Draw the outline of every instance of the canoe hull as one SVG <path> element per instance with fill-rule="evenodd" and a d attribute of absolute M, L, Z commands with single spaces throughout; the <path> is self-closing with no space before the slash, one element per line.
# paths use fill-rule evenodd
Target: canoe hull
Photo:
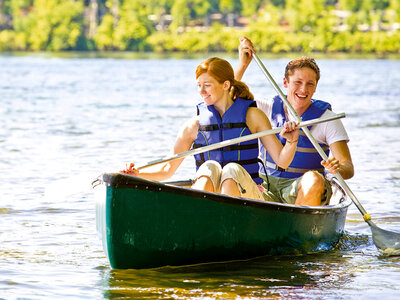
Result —
<path fill-rule="evenodd" d="M 117 174 L 102 174 L 100 185 L 96 187 L 96 215 L 97 229 L 103 242 L 103 246 L 112 268 L 122 269 L 131 268 L 146 268 L 170 265 L 179 265 L 240 259 L 245 259 L 257 256 L 306 252 L 330 249 L 337 243 L 343 233 L 345 220 L 349 203 L 345 201 L 331 208 L 314 208 L 280 204 L 241 198 L 236 198 L 179 187 L 116 173 Z"/>

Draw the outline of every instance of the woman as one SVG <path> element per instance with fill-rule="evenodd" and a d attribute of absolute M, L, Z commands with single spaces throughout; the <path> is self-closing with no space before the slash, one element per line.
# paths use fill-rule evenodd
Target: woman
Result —
<path fill-rule="evenodd" d="M 216 57 L 205 60 L 196 68 L 196 77 L 199 93 L 204 101 L 197 106 L 198 115 L 192 118 L 181 128 L 172 151 L 172 155 L 187 151 L 192 147 L 199 147 L 246 135 L 271 129 L 270 122 L 264 113 L 258 109 L 248 88 L 243 82 L 235 80 L 233 68 L 227 61 Z M 261 183 L 264 181 L 258 176 L 258 140 L 250 141 L 195 155 L 197 169 L 195 181 L 192 188 L 213 192 L 217 192 L 233 196 L 263 200 Z M 287 141 L 284 148 L 275 135 L 268 135 L 260 138 L 261 142 L 278 166 L 285 169 L 293 159 L 299 134 L 295 122 L 287 122 L 280 134 Z M 129 164 L 123 172 L 147 179 L 158 180 L 164 180 L 172 176 L 184 159 L 182 158 L 137 171 L 133 163 Z"/>

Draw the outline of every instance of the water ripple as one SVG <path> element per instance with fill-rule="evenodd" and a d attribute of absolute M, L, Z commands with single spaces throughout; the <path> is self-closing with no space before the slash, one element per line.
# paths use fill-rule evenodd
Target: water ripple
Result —
<path fill-rule="evenodd" d="M 208 298 L 273 298 L 356 299 L 362 296 L 390 298 L 399 287 L 399 258 L 384 258 L 373 244 L 370 230 L 353 204 L 349 209 L 344 236 L 334 250 L 302 256 L 267 257 L 244 261 L 142 270 L 111 270 L 96 232 L 94 201 L 90 184 L 96 176 L 106 171 L 119 170 L 129 161 L 141 164 L 165 156 L 170 150 L 180 126 L 190 117 L 196 114 L 195 105 L 201 100 L 197 93 L 194 71 L 201 59 L 118 59 L 96 58 L 52 58 L 50 54 L 37 54 L 29 56 L 0 56 L 0 92 L 2 97 L 0 111 L 0 181 L 2 185 L 0 216 L 0 295 L 6 299 L 25 298 L 177 298 L 181 299 Z M 400 142 L 398 131 L 400 124 L 399 88 L 400 76 L 400 62 L 385 60 L 335 60 L 323 59 L 319 62 L 322 73 L 315 98 L 330 101 L 335 111 L 346 113 L 345 123 L 350 139 L 349 145 L 356 171 L 349 185 L 378 225 L 383 228 L 397 232 L 400 227 Z M 255 64 L 251 64 L 244 78 L 256 98 L 264 98 L 275 93 Z M 288 58 L 265 60 L 270 71 L 276 79 L 282 78 Z M 194 159 L 188 157 L 171 180 L 187 179 L 194 175 Z M 237 66 L 237 59 L 229 58 Z M 277 83 L 283 88 L 281 79 Z"/>

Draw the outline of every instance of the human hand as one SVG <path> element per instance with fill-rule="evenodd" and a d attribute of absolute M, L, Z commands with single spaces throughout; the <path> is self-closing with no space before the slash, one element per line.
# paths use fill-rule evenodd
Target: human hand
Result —
<path fill-rule="evenodd" d="M 329 158 L 325 161 L 321 161 L 321 164 L 332 174 L 336 174 L 340 169 L 340 164 L 338 160 L 336 158 L 332 157 L 330 158 Z"/>
<path fill-rule="evenodd" d="M 128 164 L 130 165 L 126 164 L 126 169 L 124 170 L 119 171 L 123 173 L 126 174 L 131 175 L 138 176 L 139 172 L 138 170 L 134 168 L 134 163 L 133 163 Z"/>
<path fill-rule="evenodd" d="M 240 43 L 238 48 L 239 54 L 239 58 L 240 62 L 247 65 L 251 62 L 253 55 L 253 53 L 256 53 L 254 49 L 253 43 L 248 38 L 244 37 L 240 37 L 239 39 Z"/>
<path fill-rule="evenodd" d="M 297 127 L 299 123 L 294 121 L 288 121 L 290 122 L 285 122 L 283 128 L 280 133 L 280 136 L 286 139 L 287 143 L 291 144 L 292 143 L 297 143 L 297 142 L 299 138 L 299 130 Z"/>

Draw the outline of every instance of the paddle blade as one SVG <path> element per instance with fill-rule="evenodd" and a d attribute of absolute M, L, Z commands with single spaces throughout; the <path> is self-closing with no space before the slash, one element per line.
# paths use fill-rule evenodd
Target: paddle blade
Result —
<path fill-rule="evenodd" d="M 398 233 L 382 229 L 375 225 L 372 221 L 367 221 L 370 226 L 372 233 L 373 240 L 378 249 L 379 249 L 386 254 L 393 255 L 400 255 L 400 234 Z"/>

